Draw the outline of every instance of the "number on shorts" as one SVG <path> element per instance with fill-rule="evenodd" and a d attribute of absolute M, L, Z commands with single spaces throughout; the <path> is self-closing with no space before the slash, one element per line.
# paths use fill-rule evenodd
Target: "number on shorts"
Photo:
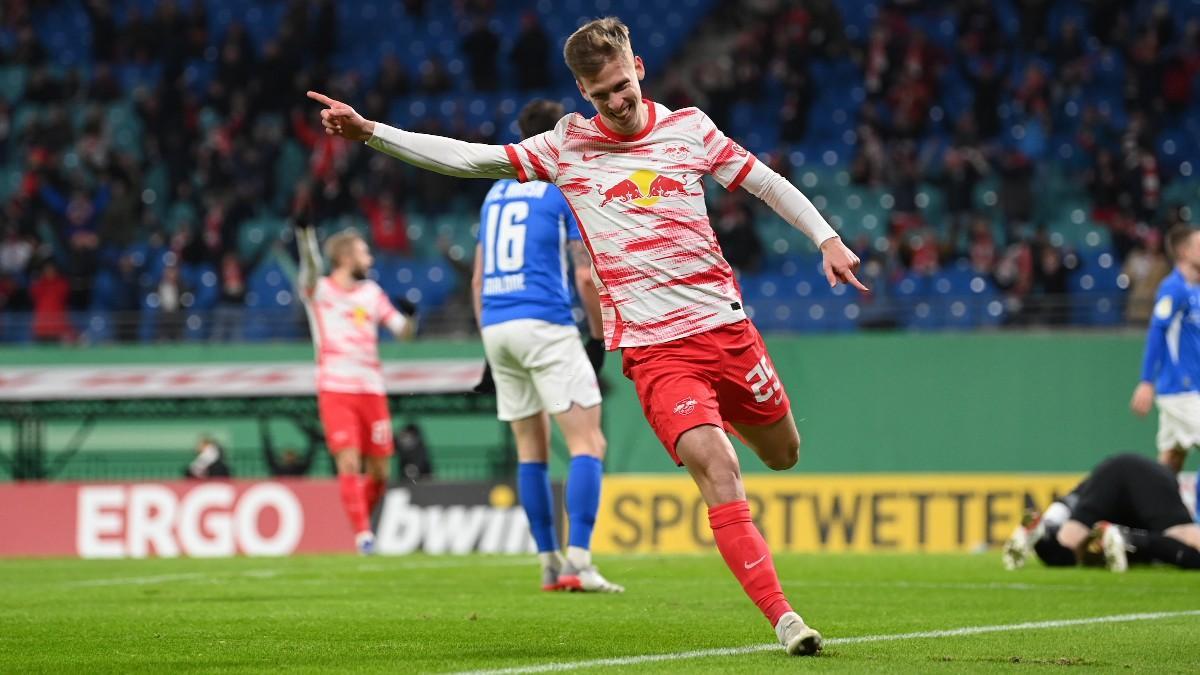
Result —
<path fill-rule="evenodd" d="M 781 385 L 773 369 L 767 359 L 765 354 L 756 366 L 746 374 L 745 379 L 750 385 L 756 401 L 763 404 L 781 392 Z"/>
<path fill-rule="evenodd" d="M 389 420 L 378 420 L 373 423 L 371 429 L 371 440 L 374 445 L 385 445 L 391 441 L 391 428 Z"/>

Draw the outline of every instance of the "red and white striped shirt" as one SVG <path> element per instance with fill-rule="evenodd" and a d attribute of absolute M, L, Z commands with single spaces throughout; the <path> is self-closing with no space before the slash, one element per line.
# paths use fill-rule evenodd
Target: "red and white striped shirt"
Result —
<path fill-rule="evenodd" d="M 704 113 L 694 107 L 673 111 L 647 100 L 648 123 L 637 135 L 623 136 L 608 129 L 599 117 L 586 118 L 578 114 L 565 116 L 552 130 L 504 148 L 520 181 L 540 180 L 557 184 L 574 211 L 601 284 L 606 339 L 609 349 L 657 344 L 746 319 L 732 269 L 723 256 L 709 221 L 701 178 L 707 174 L 731 191 L 737 188 L 756 162 L 755 157 L 722 133 Z"/>
<path fill-rule="evenodd" d="M 350 290 L 341 288 L 327 277 L 321 277 L 317 282 L 311 296 L 304 299 L 316 351 L 318 391 L 328 392 L 386 394 L 378 350 L 378 326 L 389 321 L 398 313 L 382 289 L 376 282 L 368 280 L 359 282 Z"/>

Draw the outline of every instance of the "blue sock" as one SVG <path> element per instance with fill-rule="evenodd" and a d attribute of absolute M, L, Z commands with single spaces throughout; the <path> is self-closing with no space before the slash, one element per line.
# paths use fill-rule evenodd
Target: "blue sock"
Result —
<path fill-rule="evenodd" d="M 541 462 L 519 463 L 517 484 L 520 500 L 528 518 L 531 533 L 537 545 L 538 551 L 542 553 L 559 550 L 554 523 L 554 515 L 553 499 L 547 463 Z"/>
<path fill-rule="evenodd" d="M 566 500 L 569 523 L 569 546 L 589 549 L 599 505 L 603 467 L 602 461 L 592 456 L 576 456 L 571 459 L 566 488 Z"/>

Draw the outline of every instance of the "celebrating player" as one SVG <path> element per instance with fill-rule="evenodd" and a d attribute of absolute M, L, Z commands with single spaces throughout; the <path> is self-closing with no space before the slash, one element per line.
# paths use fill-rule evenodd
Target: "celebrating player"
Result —
<path fill-rule="evenodd" d="M 326 132 L 361 142 L 412 164 L 452 176 L 538 180 L 557 184 L 574 212 L 599 281 L 607 348 L 623 348 L 624 373 L 633 381 L 647 418 L 674 461 L 688 469 L 707 504 L 715 542 L 729 568 L 771 624 L 788 654 L 816 654 L 823 639 L 794 612 L 785 597 L 767 545 L 751 519 L 737 456 L 725 431 L 736 432 L 770 469 L 786 470 L 798 462 L 800 439 L 786 394 L 759 335 L 745 314 L 731 268 L 722 255 L 707 216 L 701 179 L 706 173 L 729 190 L 744 187 L 812 239 L 823 253 L 825 274 L 831 286 L 841 281 L 866 290 L 853 275 L 860 262 L 801 192 L 725 135 L 697 108 L 672 111 L 641 96 L 644 63 L 631 50 L 628 28 L 615 17 L 587 22 L 567 39 L 563 54 L 581 93 L 598 111 L 591 119 L 575 113 L 562 118 L 552 130 L 507 146 L 491 146 L 402 131 L 364 118 L 347 105 L 312 91 L 309 96 L 329 107 L 320 113 Z"/>
<path fill-rule="evenodd" d="M 1157 404 L 1159 411 L 1159 426 L 1157 440 L 1160 461 L 1176 473 L 1182 469 L 1189 449 L 1200 443 L 1200 238 L 1195 230 L 1185 226 L 1176 226 L 1167 235 L 1168 251 L 1176 263 L 1175 270 L 1162 281 L 1158 289 L 1145 347 L 1141 379 L 1133 394 L 1130 407 L 1139 417 L 1148 414 L 1152 404 Z"/>
<path fill-rule="evenodd" d="M 603 362 L 602 322 L 599 297 L 591 275 L 591 266 L 574 218 L 559 189 L 547 182 L 496 181 L 483 203 L 473 279 L 475 309 L 497 395 L 498 419 L 509 422 L 515 437 L 519 462 L 517 487 L 540 555 L 543 590 L 624 591 L 601 576 L 591 561 L 590 542 L 599 504 L 605 440 L 600 428 L 600 392 L 590 355 L 597 369 Z M 547 464 L 550 445 L 549 412 L 564 435 L 571 459 L 565 494 L 569 526 L 566 560 L 560 555 L 554 522 L 554 508 Z M 525 138 L 550 130 L 564 114 L 560 103 L 535 99 L 523 108 L 517 121 Z M 586 353 L 573 320 L 567 284 L 565 258 L 569 249 L 573 263 L 575 284 L 586 311 L 591 336 Z"/>
<path fill-rule="evenodd" d="M 1051 504 L 1043 514 L 1032 514 L 1016 529 L 1004 548 L 1003 559 L 1006 569 L 1019 569 L 1034 552 L 1047 566 L 1072 566 L 1094 557 L 1113 571 L 1124 571 L 1130 562 L 1163 562 L 1187 569 L 1200 569 L 1200 526 L 1193 523 L 1181 496 L 1174 476 L 1166 467 L 1140 455 L 1124 454 L 1108 458 L 1095 467 L 1089 476 L 1067 495 Z"/>
<path fill-rule="evenodd" d="M 415 329 L 415 321 L 397 311 L 378 284 L 367 278 L 373 260 L 365 240 L 351 229 L 329 236 L 324 247 L 333 271 L 321 277 L 322 263 L 314 228 L 296 228 L 300 262 L 298 285 L 309 320 L 316 353 L 319 413 L 330 452 L 335 456 L 341 499 L 355 533 L 356 548 L 364 555 L 374 554 L 374 538 L 370 526 L 370 515 L 386 490 L 393 447 L 391 422 L 378 352 L 378 325 L 383 324 L 398 338 L 409 338 Z M 366 477 L 362 475 L 365 460 Z"/>

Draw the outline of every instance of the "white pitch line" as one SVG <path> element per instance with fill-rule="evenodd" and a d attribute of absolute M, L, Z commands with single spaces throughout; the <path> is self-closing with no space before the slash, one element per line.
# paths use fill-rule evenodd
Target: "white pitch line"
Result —
<path fill-rule="evenodd" d="M 207 578 L 211 575 L 204 573 L 182 573 L 178 574 L 168 574 L 152 576 L 105 578 L 92 579 L 66 582 L 62 585 L 83 587 L 129 585 L 142 585 L 173 582 L 174 581 L 188 581 Z"/>
<path fill-rule="evenodd" d="M 1155 620 L 1195 616 L 1200 616 L 1200 610 L 1124 614 L 1074 619 L 1053 620 L 984 626 L 974 626 L 949 629 L 890 634 L 858 636 L 825 640 L 825 645 L 830 646 L 915 639 L 967 636 L 990 633 L 1045 629 L 1097 624 Z M 772 643 L 740 647 L 710 649 L 554 663 L 487 670 L 465 671 L 455 675 L 511 675 L 553 672 L 562 672 L 588 668 L 637 665 L 660 662 L 724 656 L 733 656 L 781 649 L 780 645 Z"/>

